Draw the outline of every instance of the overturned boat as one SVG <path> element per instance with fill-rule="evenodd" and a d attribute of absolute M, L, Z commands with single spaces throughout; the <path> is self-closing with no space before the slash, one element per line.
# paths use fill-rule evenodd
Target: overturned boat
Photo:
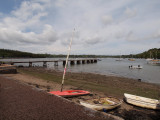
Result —
<path fill-rule="evenodd" d="M 155 99 L 148 98 L 134 95 L 130 94 L 124 93 L 124 97 L 126 98 L 124 98 L 126 102 L 140 107 L 152 109 L 160 109 L 160 101 Z"/>
<path fill-rule="evenodd" d="M 122 102 L 123 101 L 113 97 L 104 97 L 106 98 L 93 99 L 82 101 L 84 100 L 80 100 L 80 104 L 86 107 L 96 110 L 101 110 L 105 109 L 106 110 L 110 110 L 115 108 L 121 105 Z"/>

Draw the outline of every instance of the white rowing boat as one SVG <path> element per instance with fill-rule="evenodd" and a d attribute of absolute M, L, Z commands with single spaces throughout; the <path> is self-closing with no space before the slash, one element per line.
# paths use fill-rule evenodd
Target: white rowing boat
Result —
<path fill-rule="evenodd" d="M 149 98 L 138 96 L 125 93 L 124 94 L 125 100 L 126 102 L 140 107 L 152 109 L 160 109 L 160 101 L 158 100 Z"/>
<path fill-rule="evenodd" d="M 84 101 L 80 100 L 80 104 L 86 107 L 96 110 L 101 110 L 105 109 L 106 110 L 110 110 L 115 108 L 121 105 L 122 101 L 116 98 L 110 97 L 104 97 L 106 98 L 92 99 Z"/>
<path fill-rule="evenodd" d="M 142 69 L 143 67 L 139 65 L 137 66 L 132 66 L 132 65 L 128 67 L 131 69 Z"/>

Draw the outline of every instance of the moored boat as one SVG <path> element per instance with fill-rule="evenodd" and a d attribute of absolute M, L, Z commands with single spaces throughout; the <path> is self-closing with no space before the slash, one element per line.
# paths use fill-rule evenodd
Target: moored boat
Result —
<path fill-rule="evenodd" d="M 130 94 L 124 93 L 124 98 L 126 102 L 140 107 L 152 109 L 160 109 L 160 101 L 155 99 L 148 98 L 134 95 Z"/>
<path fill-rule="evenodd" d="M 154 59 L 150 58 L 148 58 L 146 59 L 147 63 L 148 61 L 152 61 Z"/>
<path fill-rule="evenodd" d="M 132 65 L 128 67 L 131 69 L 142 69 L 143 67 L 139 65 L 137 66 L 132 66 Z"/>
<path fill-rule="evenodd" d="M 122 61 L 122 59 L 116 59 L 116 61 Z"/>
<path fill-rule="evenodd" d="M 116 98 L 110 97 L 106 97 L 104 98 L 94 99 L 86 100 L 84 101 L 80 100 L 80 104 L 86 107 L 96 110 L 101 110 L 105 109 L 106 110 L 110 110 L 115 108 L 121 105 L 122 101 Z"/>
<path fill-rule="evenodd" d="M 135 59 L 127 59 L 130 61 L 135 61 Z"/>
<path fill-rule="evenodd" d="M 160 65 L 160 60 L 158 59 L 154 59 L 147 62 L 149 64 L 156 65 Z"/>

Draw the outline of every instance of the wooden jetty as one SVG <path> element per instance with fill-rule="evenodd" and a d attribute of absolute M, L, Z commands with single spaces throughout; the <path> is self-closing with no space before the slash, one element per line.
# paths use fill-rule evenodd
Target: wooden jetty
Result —
<path fill-rule="evenodd" d="M 17 73 L 16 66 L 14 65 L 4 64 L 0 64 L 0 74 L 4 74 L 13 73 Z"/>
<path fill-rule="evenodd" d="M 8 64 L 15 65 L 13 64 L 20 63 L 28 63 L 30 68 L 31 67 L 32 67 L 33 62 L 34 63 L 38 63 L 42 62 L 43 63 L 43 67 L 47 67 L 47 63 L 50 62 L 54 62 L 54 66 L 58 66 L 58 63 L 61 62 L 62 62 L 63 65 L 65 65 L 66 61 L 67 60 L 61 59 L 57 60 L 36 60 L 22 61 L 5 61 L 7 62 L 3 61 L 3 63 Z M 88 58 L 86 59 L 82 58 L 76 59 L 78 58 L 74 59 L 69 59 L 68 62 L 70 62 L 70 65 L 81 64 L 82 64 L 97 63 L 98 61 L 98 59 L 96 58 Z"/>

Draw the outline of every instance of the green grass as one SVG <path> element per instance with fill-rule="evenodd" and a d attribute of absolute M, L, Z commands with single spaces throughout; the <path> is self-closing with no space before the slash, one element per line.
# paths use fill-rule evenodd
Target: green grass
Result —
<path fill-rule="evenodd" d="M 18 69 L 18 72 L 27 74 L 35 77 L 38 78 L 48 81 L 53 81 L 54 82 L 61 83 L 62 77 L 58 76 L 53 76 L 52 74 L 46 73 L 42 73 L 34 71 L 30 71 L 21 69 Z"/>

